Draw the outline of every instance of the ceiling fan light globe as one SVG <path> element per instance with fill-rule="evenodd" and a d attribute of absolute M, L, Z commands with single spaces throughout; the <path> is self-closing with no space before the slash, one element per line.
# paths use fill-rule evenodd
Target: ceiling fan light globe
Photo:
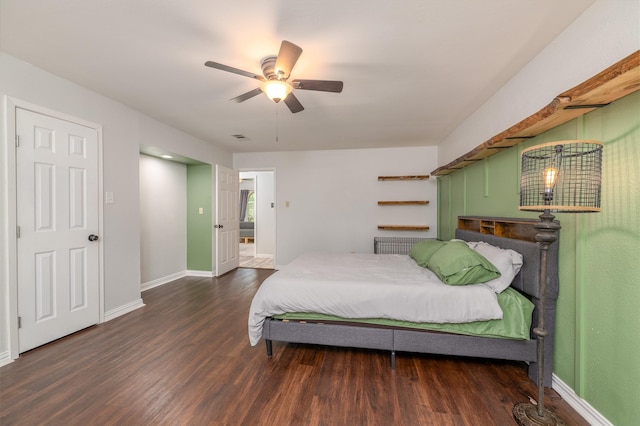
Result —
<path fill-rule="evenodd" d="M 263 92 L 267 95 L 267 97 L 277 103 L 282 100 L 284 100 L 287 96 L 294 89 L 291 85 L 285 81 L 279 80 L 268 80 L 262 84 L 262 88 Z"/>

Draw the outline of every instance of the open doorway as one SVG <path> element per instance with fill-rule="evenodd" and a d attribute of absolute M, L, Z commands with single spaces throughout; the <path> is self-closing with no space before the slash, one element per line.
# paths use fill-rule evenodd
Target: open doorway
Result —
<path fill-rule="evenodd" d="M 213 263 L 213 249 L 212 168 L 209 164 L 152 147 L 141 146 L 139 163 L 140 213 L 140 274 L 142 291 L 167 283 L 186 275 L 191 276 L 210 277 L 214 276 Z"/>
<path fill-rule="evenodd" d="M 240 179 L 240 205 L 239 254 L 239 267 L 274 269 L 275 257 L 275 173 L 271 171 L 242 171 L 239 173 Z"/>

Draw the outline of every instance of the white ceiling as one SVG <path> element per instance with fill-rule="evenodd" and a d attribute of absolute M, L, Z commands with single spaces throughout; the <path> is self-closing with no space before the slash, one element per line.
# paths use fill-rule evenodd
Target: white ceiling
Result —
<path fill-rule="evenodd" d="M 125 104 L 195 136 L 236 152 L 436 145 L 535 56 L 595 0 L 273 0 L 228 2 L 205 0 L 0 0 L 0 47 L 5 52 Z M 240 104 L 227 101 L 258 86 L 259 81 L 203 66 L 207 59 L 259 74 L 261 58 L 277 54 L 283 38 L 304 48 L 290 78 L 344 80 L 344 91 L 340 94 L 298 90 L 294 93 L 306 109 L 296 114 L 260 95 Z M 249 140 L 237 141 L 232 134 L 244 134 Z"/>

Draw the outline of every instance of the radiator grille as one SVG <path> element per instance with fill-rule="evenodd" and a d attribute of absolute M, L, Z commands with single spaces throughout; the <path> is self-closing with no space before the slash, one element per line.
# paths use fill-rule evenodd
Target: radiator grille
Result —
<path fill-rule="evenodd" d="M 416 243 L 427 239 L 428 238 L 410 237 L 374 237 L 374 254 L 402 254 L 407 255 Z"/>

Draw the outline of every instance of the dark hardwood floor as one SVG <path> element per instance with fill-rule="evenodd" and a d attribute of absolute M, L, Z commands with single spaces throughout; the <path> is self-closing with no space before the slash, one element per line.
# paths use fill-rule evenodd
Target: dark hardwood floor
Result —
<path fill-rule="evenodd" d="M 249 346 L 247 334 L 247 317 L 250 301 L 260 283 L 274 271 L 241 268 L 220 278 L 184 278 L 144 292 L 145 307 L 103 324 L 98 325 L 25 353 L 15 362 L 0 369 L 0 425 L 411 425 L 515 425 L 511 412 L 513 405 L 538 394 L 521 363 L 400 353 L 395 371 L 390 369 L 390 356 L 386 352 L 274 343 L 274 358 L 266 358 L 264 345 Z M 588 424 L 552 390 L 548 389 L 546 404 L 571 425 Z"/>

